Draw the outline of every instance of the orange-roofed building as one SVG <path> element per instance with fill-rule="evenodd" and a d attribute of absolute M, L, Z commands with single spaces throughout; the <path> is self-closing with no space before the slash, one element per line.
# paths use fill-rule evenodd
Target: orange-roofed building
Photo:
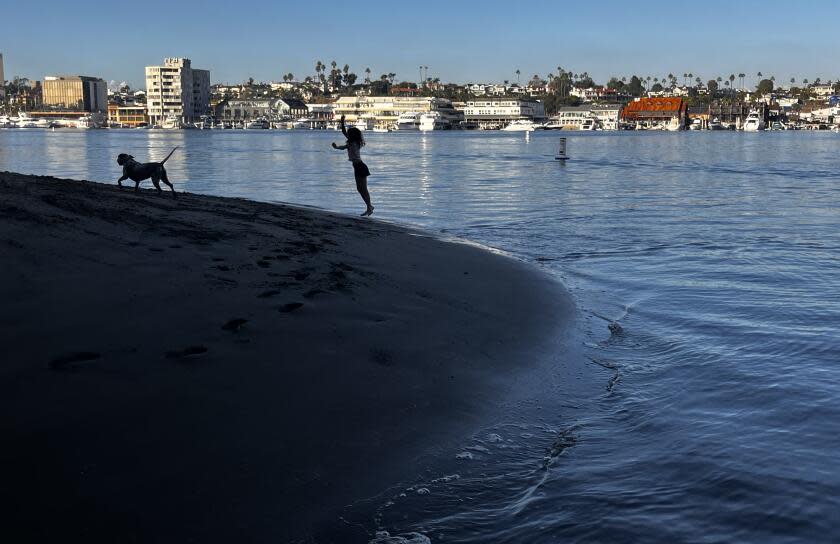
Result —
<path fill-rule="evenodd" d="M 687 127 L 687 104 L 681 97 L 652 97 L 650 98 L 640 98 L 627 104 L 622 113 L 622 120 L 626 123 L 633 123 L 647 128 L 654 127 L 666 128 L 672 130 L 681 130 Z"/>

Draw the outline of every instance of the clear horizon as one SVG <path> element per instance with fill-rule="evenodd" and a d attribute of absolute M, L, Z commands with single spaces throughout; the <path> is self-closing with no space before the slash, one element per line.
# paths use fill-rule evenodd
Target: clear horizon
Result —
<path fill-rule="evenodd" d="M 612 77 L 638 75 L 662 78 L 672 73 L 682 82 L 682 74 L 690 72 L 704 80 L 745 72 L 745 85 L 755 86 L 758 72 L 784 86 L 793 78 L 840 80 L 840 69 L 833 60 L 839 49 L 831 2 L 816 0 L 799 9 L 776 0 L 732 3 L 712 0 L 699 9 L 688 9 L 658 0 L 634 8 L 614 1 L 568 8 L 543 0 L 521 7 L 505 2 L 466 2 L 454 4 L 432 0 L 419 6 L 373 1 L 353 4 L 327 1 L 314 8 L 299 4 L 280 6 L 257 0 L 235 12 L 218 0 L 205 2 L 199 15 L 191 7 L 152 0 L 133 12 L 110 10 L 107 4 L 82 0 L 71 5 L 49 0 L 41 5 L 38 21 L 45 32 L 33 34 L 32 24 L 5 27 L 0 52 L 4 55 L 6 80 L 19 76 L 41 81 L 46 75 L 69 74 L 90 75 L 144 89 L 144 66 L 161 64 L 165 57 L 188 57 L 195 67 L 211 70 L 211 83 L 240 83 L 251 77 L 258 81 L 278 81 L 289 71 L 299 79 L 314 74 L 315 61 L 344 63 L 363 80 L 365 67 L 371 67 L 372 77 L 394 71 L 397 80 L 418 81 L 420 65 L 428 66 L 428 76 L 452 83 L 517 81 L 517 68 L 522 82 L 557 71 L 557 65 L 576 73 L 587 72 L 600 84 Z M 5 9 L 7 20 L 27 21 L 32 9 L 16 4 Z M 147 14 L 160 13 L 166 24 L 154 23 Z"/>

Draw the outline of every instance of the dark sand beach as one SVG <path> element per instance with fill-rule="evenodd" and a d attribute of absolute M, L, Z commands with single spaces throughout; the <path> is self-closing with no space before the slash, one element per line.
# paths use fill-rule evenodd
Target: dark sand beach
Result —
<path fill-rule="evenodd" d="M 411 475 L 423 459 L 442 455 L 489 417 L 521 376 L 556 346 L 573 313 L 572 303 L 562 286 L 524 263 L 468 244 L 450 242 L 388 223 L 304 208 L 190 194 L 164 195 L 97 183 L 0 173 L 0 301 L 2 475 L 5 542 L 367 542 L 370 528 L 340 522 L 349 510 Z"/>

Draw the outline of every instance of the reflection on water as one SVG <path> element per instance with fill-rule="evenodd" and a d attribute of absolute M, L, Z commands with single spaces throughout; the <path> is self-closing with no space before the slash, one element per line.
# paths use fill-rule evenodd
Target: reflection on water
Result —
<path fill-rule="evenodd" d="M 508 407 L 511 418 L 464 440 L 463 448 L 443 472 L 410 481 L 376 505 L 378 524 L 392 533 L 419 531 L 441 542 L 634 541 L 829 541 L 839 533 L 840 490 L 838 356 L 840 349 L 840 177 L 837 172 L 840 137 L 831 134 L 692 132 L 680 134 L 616 133 L 569 134 L 569 164 L 554 162 L 558 134 L 453 133 L 449 134 L 368 134 L 363 154 L 373 173 L 369 181 L 378 217 L 423 226 L 503 248 L 554 273 L 570 287 L 579 306 L 580 357 L 596 380 L 596 392 L 580 385 L 584 377 L 563 375 L 564 364 L 547 371 L 534 386 L 533 400 Z M 314 205 L 355 214 L 363 208 L 345 155 L 328 147 L 342 135 L 332 132 L 253 131 L 17 131 L 0 131 L 0 169 L 113 182 L 119 175 L 115 155 L 128 151 L 140 160 L 161 159 L 175 144 L 183 147 L 166 165 L 177 188 L 190 191 Z"/>

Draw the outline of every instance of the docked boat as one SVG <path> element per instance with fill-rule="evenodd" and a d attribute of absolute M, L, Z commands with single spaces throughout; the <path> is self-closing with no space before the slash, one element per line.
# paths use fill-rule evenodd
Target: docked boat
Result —
<path fill-rule="evenodd" d="M 420 131 L 420 122 L 422 114 L 418 112 L 409 112 L 400 114 L 396 122 L 396 129 L 399 131 Z"/>
<path fill-rule="evenodd" d="M 778 121 L 773 121 L 775 122 L 772 122 L 769 129 L 772 131 L 782 131 L 787 130 L 787 126 L 782 123 Z"/>
<path fill-rule="evenodd" d="M 362 131 L 367 130 L 372 130 L 375 125 L 375 119 L 371 117 L 364 117 L 359 119 L 352 125 Z"/>
<path fill-rule="evenodd" d="M 20 111 L 17 118 L 12 118 L 12 120 L 18 128 L 37 128 L 36 121 L 26 112 Z"/>
<path fill-rule="evenodd" d="M 581 122 L 579 130 L 584 131 L 593 131 L 597 129 L 597 126 L 594 118 L 589 118 L 585 119 Z"/>
<path fill-rule="evenodd" d="M 437 111 L 432 111 L 434 112 L 425 113 L 420 116 L 420 126 L 419 130 L 423 131 L 450 130 L 452 127 L 450 121 Z"/>
<path fill-rule="evenodd" d="M 246 123 L 244 127 L 246 129 L 257 129 L 261 130 L 270 128 L 270 124 L 268 120 L 264 118 L 258 118 Z"/>
<path fill-rule="evenodd" d="M 387 133 L 392 132 L 392 129 L 385 127 L 374 127 L 373 132 L 382 133 Z"/>
<path fill-rule="evenodd" d="M 178 117 L 168 116 L 162 121 L 160 126 L 161 128 L 171 130 L 183 128 L 181 121 Z"/>
<path fill-rule="evenodd" d="M 528 119 L 518 119 L 513 121 L 505 127 L 500 130 L 505 131 L 531 131 L 535 130 L 536 126 L 532 120 Z"/>
<path fill-rule="evenodd" d="M 702 120 L 700 119 L 694 119 L 689 126 L 689 130 L 702 130 L 703 126 L 702 125 Z"/>
<path fill-rule="evenodd" d="M 762 131 L 766 129 L 765 124 L 763 119 L 756 110 L 751 110 L 746 119 L 743 129 L 746 132 L 753 132 Z"/>
<path fill-rule="evenodd" d="M 719 119 L 715 118 L 709 122 L 708 127 L 709 130 L 725 130 L 725 128 L 722 124 Z"/>

